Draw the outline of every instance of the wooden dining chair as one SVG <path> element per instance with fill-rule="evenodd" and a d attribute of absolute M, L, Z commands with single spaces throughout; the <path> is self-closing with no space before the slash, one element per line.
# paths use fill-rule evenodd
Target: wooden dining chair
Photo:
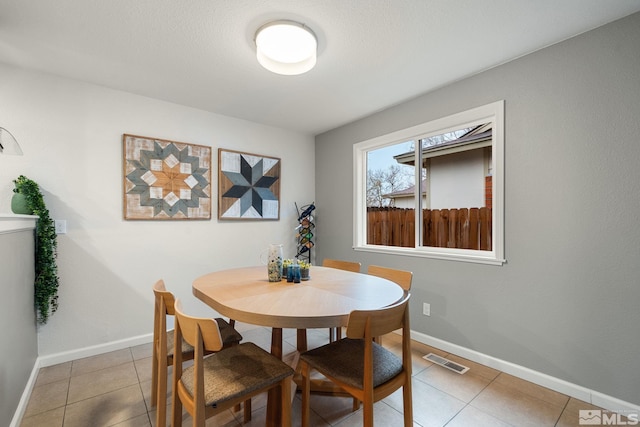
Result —
<path fill-rule="evenodd" d="M 345 338 L 301 354 L 300 359 L 302 378 L 302 427 L 308 427 L 310 420 L 310 381 L 312 369 L 319 372 L 354 398 L 354 403 L 363 401 L 363 426 L 373 427 L 373 404 L 389 395 L 401 387 L 403 391 L 404 427 L 413 427 L 411 379 L 411 352 L 410 345 L 409 304 L 410 294 L 405 292 L 404 298 L 395 304 L 375 310 L 357 310 L 350 313 Z M 401 358 L 373 341 L 373 337 L 385 334 L 397 329 L 403 329 L 402 354 Z"/>
<path fill-rule="evenodd" d="M 278 358 L 265 351 L 253 343 L 248 342 L 224 348 L 218 323 L 212 319 L 192 317 L 184 314 L 179 299 L 175 303 L 176 326 L 174 339 L 179 342 L 183 339 L 194 348 L 194 365 L 183 369 L 181 352 L 176 354 L 173 366 L 172 427 L 182 427 L 182 406 L 193 417 L 193 427 L 204 427 L 206 419 L 270 389 L 279 388 L 281 404 L 281 426 L 291 426 L 291 380 L 294 373 L 293 369 Z M 205 357 L 206 351 L 215 353 Z"/>
<path fill-rule="evenodd" d="M 336 268 L 338 269 L 355 272 L 360 272 L 361 267 L 361 263 L 357 262 L 347 261 L 342 260 L 330 259 L 324 258 L 322 266 L 325 267 Z"/>
<path fill-rule="evenodd" d="M 153 290 L 155 297 L 154 324 L 151 397 L 151 406 L 156 408 L 156 426 L 166 426 L 166 414 L 168 366 L 173 363 L 175 350 L 174 343 L 174 330 L 167 331 L 167 316 L 174 316 L 174 296 L 171 292 L 167 291 L 163 279 L 154 283 Z M 223 345 L 226 347 L 238 344 L 243 337 L 222 318 L 215 319 L 221 331 Z M 194 356 L 194 348 L 182 340 L 180 352 L 182 361 L 191 360 Z M 245 418 L 251 417 L 251 411 L 250 400 L 245 405 Z"/>
<path fill-rule="evenodd" d="M 412 283 L 412 279 L 413 273 L 409 271 L 395 269 L 374 265 L 370 265 L 367 269 L 367 274 L 387 279 L 396 283 L 400 286 L 406 291 L 410 291 Z"/>
<path fill-rule="evenodd" d="M 405 291 L 407 292 L 411 290 L 413 272 L 395 269 L 374 265 L 370 265 L 367 269 L 367 274 L 372 275 L 386 279 L 396 283 Z M 374 339 L 378 344 L 382 345 L 382 337 L 379 336 Z"/>
<path fill-rule="evenodd" d="M 359 273 L 361 269 L 361 263 L 356 262 L 325 258 L 323 261 L 323 267 L 328 267 Z M 329 341 L 332 342 L 338 340 L 342 337 L 342 328 L 338 327 L 329 329 Z"/>

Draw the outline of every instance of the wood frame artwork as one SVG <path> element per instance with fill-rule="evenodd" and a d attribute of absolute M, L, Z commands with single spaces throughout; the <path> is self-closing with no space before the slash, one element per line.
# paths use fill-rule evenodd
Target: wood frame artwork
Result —
<path fill-rule="evenodd" d="M 223 149 L 218 149 L 218 156 L 219 173 L 218 178 L 218 219 L 231 219 L 278 220 L 280 209 L 280 182 L 281 160 L 277 158 Z"/>
<path fill-rule="evenodd" d="M 211 219 L 211 147 L 133 135 L 123 134 L 123 212 L 125 220 L 164 220 Z"/>

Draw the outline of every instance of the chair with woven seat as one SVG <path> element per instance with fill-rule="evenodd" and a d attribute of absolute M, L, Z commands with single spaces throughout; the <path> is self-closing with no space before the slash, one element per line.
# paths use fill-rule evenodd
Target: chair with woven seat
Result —
<path fill-rule="evenodd" d="M 412 283 L 412 279 L 413 273 L 409 271 L 395 269 L 374 265 L 370 265 L 367 270 L 367 274 L 387 279 L 396 283 L 400 286 L 406 291 L 410 291 Z"/>
<path fill-rule="evenodd" d="M 224 348 L 218 324 L 212 319 L 192 317 L 184 314 L 179 299 L 175 304 L 175 314 L 176 318 L 175 335 L 176 343 L 183 339 L 194 347 L 194 365 L 183 369 L 181 356 L 178 352 L 174 358 L 173 372 L 172 427 L 182 427 L 182 407 L 193 417 L 193 427 L 204 427 L 206 419 L 270 389 L 279 388 L 281 404 L 281 426 L 291 426 L 291 381 L 294 373 L 293 369 L 278 358 L 265 351 L 253 343 L 248 342 Z M 205 358 L 206 351 L 215 352 Z"/>
<path fill-rule="evenodd" d="M 367 274 L 383 278 L 394 282 L 404 289 L 403 290 L 407 292 L 411 290 L 413 272 L 395 269 L 374 265 L 370 265 L 367 269 Z M 382 345 L 382 337 L 375 337 L 375 341 Z"/>
<path fill-rule="evenodd" d="M 310 378 L 312 369 L 319 372 L 353 397 L 357 401 L 363 401 L 363 426 L 373 427 L 373 404 L 389 395 L 401 387 L 403 391 L 404 427 L 413 427 L 411 380 L 411 360 L 409 318 L 409 304 L 410 294 L 405 292 L 404 298 L 398 303 L 375 310 L 357 310 L 350 313 L 345 338 L 301 354 L 300 359 L 302 378 L 302 427 L 309 427 L 310 403 Z M 385 334 L 397 329 L 402 329 L 402 354 L 401 358 L 373 341 L 373 337 Z"/>
<path fill-rule="evenodd" d="M 361 267 L 361 263 L 357 262 L 338 260 L 334 259 L 330 259 L 324 258 L 322 266 L 325 267 L 335 268 L 348 271 L 356 272 L 360 272 Z"/>
<path fill-rule="evenodd" d="M 174 316 L 174 296 L 171 292 L 167 291 L 163 280 L 159 280 L 154 284 L 153 289 L 155 297 L 153 350 L 152 373 L 151 406 L 156 408 L 156 426 L 166 426 L 167 378 L 169 365 L 173 364 L 174 354 L 174 330 L 167 331 L 167 316 Z M 222 318 L 215 318 L 221 332 L 223 342 L 225 347 L 236 345 L 242 340 L 242 336 Z M 183 341 L 181 347 L 181 357 L 184 361 L 194 359 L 194 348 Z M 245 404 L 245 419 L 251 417 L 251 407 L 250 401 Z"/>
<path fill-rule="evenodd" d="M 356 262 L 325 258 L 323 261 L 323 267 L 328 267 L 359 273 L 361 268 L 361 263 Z M 341 339 L 342 333 L 342 329 L 338 327 L 336 328 L 331 328 L 329 331 L 329 341 L 332 342 Z"/>

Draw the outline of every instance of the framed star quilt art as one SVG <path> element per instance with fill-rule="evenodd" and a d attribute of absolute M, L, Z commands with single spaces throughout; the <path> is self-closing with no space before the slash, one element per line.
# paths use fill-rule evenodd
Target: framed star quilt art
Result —
<path fill-rule="evenodd" d="M 152 138 L 123 134 L 123 166 L 124 170 L 123 191 L 124 218 L 128 220 L 162 220 L 211 219 L 211 147 Z"/>
<path fill-rule="evenodd" d="M 218 196 L 218 219 L 226 219 L 279 220 L 280 192 L 280 182 L 281 160 L 277 158 L 223 149 L 218 149 L 219 176 L 218 183 L 219 187 Z"/>

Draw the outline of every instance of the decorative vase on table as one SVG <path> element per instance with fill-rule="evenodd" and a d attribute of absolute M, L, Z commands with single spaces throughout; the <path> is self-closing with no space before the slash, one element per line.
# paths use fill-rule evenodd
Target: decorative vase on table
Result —
<path fill-rule="evenodd" d="M 268 250 L 268 257 L 267 261 L 268 275 L 269 282 L 280 282 L 282 279 L 283 251 L 283 244 L 270 244 Z"/>

